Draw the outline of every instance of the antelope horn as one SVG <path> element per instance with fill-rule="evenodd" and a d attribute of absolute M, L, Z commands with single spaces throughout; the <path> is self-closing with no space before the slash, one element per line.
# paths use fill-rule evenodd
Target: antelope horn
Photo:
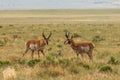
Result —
<path fill-rule="evenodd" d="M 66 32 L 65 36 L 67 37 L 65 38 L 69 38 L 69 32 Z"/>
<path fill-rule="evenodd" d="M 46 38 L 44 32 L 42 34 L 43 38 L 47 39 Z"/>
<path fill-rule="evenodd" d="M 49 39 L 51 36 L 52 34 L 51 31 L 47 39 Z"/>

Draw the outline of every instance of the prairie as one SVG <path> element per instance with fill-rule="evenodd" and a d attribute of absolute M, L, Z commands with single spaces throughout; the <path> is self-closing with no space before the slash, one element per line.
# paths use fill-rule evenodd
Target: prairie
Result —
<path fill-rule="evenodd" d="M 120 80 L 120 25 L 120 12 L 119 8 L 118 10 L 110 9 L 112 10 L 39 10 L 17 11 L 0 11 L 0 74 L 1 80 L 3 80 L 3 78 L 2 71 L 9 66 L 15 68 L 16 74 L 17 76 L 15 80 L 69 80 Z M 77 57 L 75 53 L 71 48 L 69 45 L 65 45 L 64 42 L 66 40 L 65 36 L 65 32 L 66 32 L 68 31 L 74 36 L 74 40 L 79 42 L 90 41 L 94 43 L 95 44 L 95 48 L 93 52 L 93 62 L 89 60 L 88 56 L 84 53 L 84 59 L 81 58 L 81 56 Z M 37 53 L 38 52 L 35 52 L 33 61 L 31 58 L 31 53 L 30 51 L 26 54 L 24 58 L 20 59 L 25 50 L 25 42 L 26 42 L 31 39 L 41 39 L 42 37 L 42 32 L 45 32 L 46 36 L 49 32 L 53 32 L 49 42 L 49 45 L 45 47 L 45 51 L 46 57 L 45 57 L 41 54 L 40 53 L 40 58 L 38 60 Z M 61 56 L 58 56 L 58 51 L 61 51 Z"/>

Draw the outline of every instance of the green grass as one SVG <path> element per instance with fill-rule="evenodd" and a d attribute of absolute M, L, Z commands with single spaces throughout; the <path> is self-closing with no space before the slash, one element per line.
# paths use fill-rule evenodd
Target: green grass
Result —
<path fill-rule="evenodd" d="M 119 11 L 117 13 L 115 10 L 107 16 L 108 11 L 104 12 L 104 9 L 102 12 L 104 13 L 100 13 L 93 11 L 94 12 L 88 11 L 84 12 L 78 11 L 67 11 L 69 12 L 73 12 L 67 15 L 64 10 L 62 11 L 57 11 L 59 12 L 53 11 L 53 12 L 49 10 L 47 14 L 44 10 L 42 13 L 38 11 L 27 11 L 22 13 L 21 11 L 8 11 L 4 11 L 0 13 L 0 17 L 2 17 L 2 15 L 7 15 L 9 16 L 5 18 L 1 18 L 5 20 L 0 21 L 0 46 L 0 59 L 0 72 L 2 72 L 7 66 L 11 66 L 15 68 L 17 75 L 17 80 L 69 80 L 119 80 L 120 78 L 120 63 L 119 65 L 120 60 L 119 55 L 120 57 L 120 34 Z M 85 54 L 83 60 L 80 55 L 77 59 L 77 57 L 75 53 L 70 47 L 69 45 L 64 45 L 64 41 L 66 40 L 65 35 L 65 31 L 69 31 L 72 35 L 73 34 L 75 38 L 73 39 L 76 41 L 90 41 L 94 43 L 95 44 L 95 48 L 93 52 L 93 62 L 89 61 L 89 57 Z M 34 39 L 40 39 L 42 38 L 42 34 L 43 30 L 47 35 L 50 31 L 52 32 L 52 36 L 50 39 L 49 45 L 45 47 L 45 51 L 46 57 L 44 57 L 41 53 L 40 55 L 40 59 L 38 59 L 37 52 L 35 52 L 33 61 L 31 58 L 31 52 L 29 51 L 25 56 L 23 59 L 19 60 L 24 52 L 25 50 L 25 43 L 27 40 Z M 57 56 L 58 51 L 61 51 L 62 56 Z M 84 21 L 88 19 L 92 20 L 94 19 L 97 21 Z M 3 80 L 2 76 L 2 73 L 0 73 L 0 76 Z M 11 15 L 11 13 L 15 14 L 17 15 Z M 90 14 L 86 13 L 88 12 L 92 13 Z M 23 17 L 23 13 L 27 13 L 24 15 Z M 5 61 L 9 61 L 9 63 L 7 62 L 3 62 Z M 18 14 L 16 13 L 21 12 Z M 83 21 L 81 21 L 82 18 Z M 40 13 L 42 14 L 37 14 Z M 51 17 L 52 14 L 52 19 Z"/>

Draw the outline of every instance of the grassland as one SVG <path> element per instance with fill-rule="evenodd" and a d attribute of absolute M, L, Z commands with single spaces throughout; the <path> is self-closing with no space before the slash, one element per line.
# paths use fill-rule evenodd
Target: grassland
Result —
<path fill-rule="evenodd" d="M 120 80 L 120 22 L 120 11 L 118 10 L 39 10 L 41 11 L 37 10 L 33 11 L 32 10 L 28 11 L 0 11 L 0 75 L 1 79 L 3 79 L 2 74 L 2 72 L 6 67 L 11 66 L 15 68 L 17 76 L 16 80 L 69 80 Z M 95 44 L 95 48 L 93 54 L 93 58 L 94 58 L 93 62 L 91 62 L 86 54 L 84 56 L 84 60 L 81 59 L 80 55 L 78 59 L 74 52 L 70 47 L 69 45 L 64 45 L 65 37 L 64 35 L 66 31 L 72 32 L 70 33 L 74 35 L 74 40 L 79 41 L 90 41 L 94 43 Z M 39 60 L 37 57 L 37 53 L 35 51 L 34 59 L 32 60 L 30 54 L 31 56 L 30 52 L 21 60 L 18 59 L 21 57 L 25 50 L 25 42 L 30 39 L 40 39 L 41 37 L 41 33 L 44 31 L 47 35 L 50 31 L 52 32 L 52 36 L 50 40 L 50 45 L 46 46 L 45 51 L 46 57 L 43 57 L 42 53 Z M 57 54 L 59 50 L 61 51 L 62 55 L 63 56 L 57 56 Z"/>

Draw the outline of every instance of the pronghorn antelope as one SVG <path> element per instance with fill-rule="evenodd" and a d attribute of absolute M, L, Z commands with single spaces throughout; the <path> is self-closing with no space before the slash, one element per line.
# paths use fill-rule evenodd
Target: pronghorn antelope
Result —
<path fill-rule="evenodd" d="M 33 59 L 34 51 L 37 51 L 38 53 L 38 59 L 40 57 L 40 53 L 38 52 L 41 52 L 45 57 L 45 55 L 44 51 L 43 51 L 46 45 L 48 45 L 50 37 L 51 37 L 52 34 L 51 31 L 48 37 L 45 36 L 44 31 L 42 34 L 43 39 L 37 40 L 30 40 L 26 42 L 26 48 L 25 52 L 22 57 L 26 56 L 25 55 L 28 51 L 29 50 L 33 51 L 32 52 L 31 56 Z"/>
<path fill-rule="evenodd" d="M 75 51 L 77 56 L 80 54 L 83 58 L 83 53 L 87 53 L 87 54 L 89 57 L 91 61 L 93 58 L 92 54 L 94 47 L 93 43 L 89 42 L 75 42 L 73 39 L 73 35 L 71 35 L 67 32 L 65 35 L 65 37 L 68 39 L 63 43 L 65 44 L 69 44 L 74 51 Z"/>

